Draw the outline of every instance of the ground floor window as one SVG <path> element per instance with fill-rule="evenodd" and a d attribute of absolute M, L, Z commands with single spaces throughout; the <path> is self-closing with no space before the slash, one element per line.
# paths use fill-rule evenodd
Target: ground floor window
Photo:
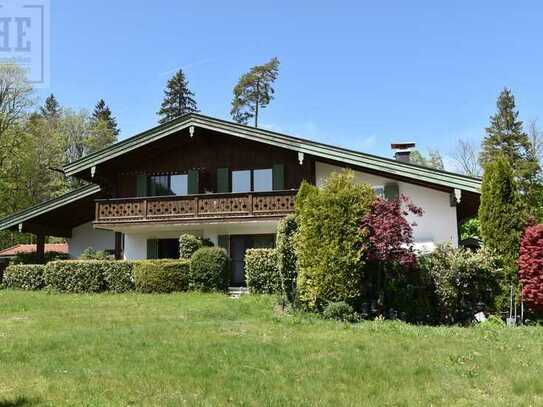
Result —
<path fill-rule="evenodd" d="M 179 259 L 179 239 L 149 239 L 147 242 L 147 259 Z"/>

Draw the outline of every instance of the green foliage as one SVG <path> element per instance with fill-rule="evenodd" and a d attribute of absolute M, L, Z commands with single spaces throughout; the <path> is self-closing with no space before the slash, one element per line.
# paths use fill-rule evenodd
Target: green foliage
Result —
<path fill-rule="evenodd" d="M 190 260 L 180 259 L 182 260 L 147 260 L 134 262 L 134 273 L 135 287 L 137 291 L 145 293 L 167 293 L 185 291 L 189 288 L 190 270 Z"/>
<path fill-rule="evenodd" d="M 501 269 L 499 260 L 487 249 L 482 249 L 478 252 L 474 252 L 464 249 L 456 249 L 449 245 L 440 245 L 431 253 L 422 257 L 420 261 L 421 268 L 424 272 L 428 273 L 434 284 L 442 322 L 449 323 L 463 323 L 470 322 L 478 311 L 493 312 L 496 308 L 496 301 L 501 292 Z"/>
<path fill-rule="evenodd" d="M 32 252 L 28 253 L 21 252 L 16 254 L 14 258 L 11 260 L 11 264 L 38 264 L 38 260 L 36 252 Z M 45 264 L 51 261 L 62 260 L 67 259 L 68 255 L 64 253 L 52 252 L 44 252 L 44 264 Z"/>
<path fill-rule="evenodd" d="M 225 250 L 221 248 L 211 247 L 204 247 L 197 250 L 193 255 L 191 261 L 191 288 L 203 291 L 225 291 L 228 287 L 230 272 L 230 260 Z"/>
<path fill-rule="evenodd" d="M 347 322 L 355 322 L 359 320 L 358 314 L 354 311 L 353 307 L 344 301 L 338 302 L 331 302 L 326 305 L 322 313 L 322 318 L 327 319 L 340 321 Z"/>
<path fill-rule="evenodd" d="M 97 251 L 91 247 L 89 247 L 82 251 L 79 258 L 81 260 L 114 260 L 114 256 L 110 255 L 108 255 L 105 251 L 101 250 Z"/>
<path fill-rule="evenodd" d="M 481 231 L 481 236 L 485 247 L 492 250 L 503 259 L 510 281 L 516 281 L 516 262 L 519 251 L 519 239 L 525 219 L 521 210 L 513 168 L 504 157 L 500 156 L 486 165 L 482 182 L 481 193 L 481 202 L 479 210 L 479 216 Z"/>
<path fill-rule="evenodd" d="M 111 132 L 112 138 L 112 142 L 115 142 L 120 133 L 116 119 L 113 115 L 110 108 L 106 104 L 104 100 L 100 99 L 97 103 L 93 112 L 91 119 L 94 125 L 100 123 L 104 123 L 106 128 Z"/>
<path fill-rule="evenodd" d="M 190 259 L 195 252 L 203 246 L 202 239 L 198 237 L 191 234 L 182 234 L 179 239 L 179 246 L 180 258 L 185 259 Z"/>
<path fill-rule="evenodd" d="M 107 290 L 115 293 L 122 293 L 131 291 L 135 289 L 133 270 L 133 263 L 125 261 L 104 261 L 102 264 L 102 270 Z"/>
<path fill-rule="evenodd" d="M 477 239 L 481 239 L 480 222 L 478 218 L 471 218 L 466 221 L 460 225 L 460 239 L 463 240 L 471 238 Z"/>
<path fill-rule="evenodd" d="M 234 96 L 232 101 L 231 114 L 234 121 L 243 124 L 247 124 L 250 118 L 255 118 L 255 127 L 258 127 L 258 122 L 259 110 L 268 106 L 268 105 L 274 97 L 274 91 L 273 84 L 278 77 L 279 69 L 279 59 L 273 58 L 265 64 L 252 67 L 250 71 L 242 76 L 234 88 Z"/>
<path fill-rule="evenodd" d="M 298 292 L 300 303 L 311 309 L 317 309 L 322 303 L 344 301 L 351 303 L 361 298 L 362 269 L 364 265 L 364 258 L 367 251 L 368 239 L 359 231 L 361 219 L 368 212 L 375 197 L 371 188 L 367 185 L 355 183 L 353 171 L 345 171 L 340 173 L 333 173 L 320 188 L 303 185 L 300 198 L 297 202 L 297 215 L 298 231 L 295 238 L 295 247 L 298 260 Z"/>
<path fill-rule="evenodd" d="M 44 279 L 44 266 L 34 264 L 32 265 L 12 265 L 8 266 L 4 273 L 3 282 L 3 286 L 7 288 L 29 290 L 38 290 L 43 288 L 45 284 Z"/>
<path fill-rule="evenodd" d="M 297 261 L 294 244 L 294 239 L 297 229 L 297 224 L 295 215 L 288 215 L 279 222 L 276 241 L 277 259 L 277 265 L 280 279 L 282 295 L 285 301 L 291 304 L 296 304 Z"/>
<path fill-rule="evenodd" d="M 277 263 L 277 251 L 274 249 L 250 249 L 246 251 L 245 258 L 245 271 L 247 286 L 250 289 L 251 293 L 259 293 L 272 294 L 280 292 L 281 283 Z"/>
<path fill-rule="evenodd" d="M 48 263 L 45 267 L 44 276 L 46 285 L 49 289 L 61 292 L 75 293 L 94 292 L 104 291 L 106 287 L 104 272 L 105 262 L 96 260 L 82 261 L 56 261 Z"/>
<path fill-rule="evenodd" d="M 428 149 L 428 157 L 423 156 L 419 150 L 415 150 L 410 153 L 410 162 L 419 165 L 437 169 L 444 170 L 443 160 L 439 151 L 432 149 Z"/>
<path fill-rule="evenodd" d="M 172 78 L 168 80 L 166 88 L 164 91 L 164 98 L 159 111 L 158 114 L 160 116 L 159 123 L 163 124 L 168 122 L 185 114 L 194 112 L 198 112 L 197 104 L 194 98 L 194 93 L 188 88 L 188 83 L 182 70 L 176 72 Z"/>

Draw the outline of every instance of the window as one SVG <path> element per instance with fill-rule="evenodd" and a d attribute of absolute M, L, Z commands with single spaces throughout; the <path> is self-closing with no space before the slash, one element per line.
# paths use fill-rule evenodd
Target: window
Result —
<path fill-rule="evenodd" d="M 376 196 L 380 198 L 385 198 L 384 186 L 372 186 L 372 188 Z"/>
<path fill-rule="evenodd" d="M 251 170 L 244 170 L 240 171 L 232 171 L 232 192 L 247 192 L 251 191 Z"/>
<path fill-rule="evenodd" d="M 253 191 L 257 192 L 272 191 L 273 189 L 273 176 L 272 169 L 263 169 L 259 170 L 253 170 Z"/>
<path fill-rule="evenodd" d="M 273 191 L 273 170 L 271 169 L 246 170 L 236 171 L 232 171 L 232 192 L 248 192 L 253 191 L 258 192 Z"/>
<path fill-rule="evenodd" d="M 180 196 L 188 194 L 188 175 L 184 174 L 185 175 L 174 175 L 170 176 L 170 195 L 176 195 Z"/>

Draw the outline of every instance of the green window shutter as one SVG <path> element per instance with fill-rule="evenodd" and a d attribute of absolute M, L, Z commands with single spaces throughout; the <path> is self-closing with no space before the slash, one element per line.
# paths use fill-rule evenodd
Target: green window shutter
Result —
<path fill-rule="evenodd" d="M 273 175 L 273 190 L 283 190 L 285 189 L 284 176 L 284 165 L 282 164 L 274 164 L 273 167 L 272 171 Z"/>
<path fill-rule="evenodd" d="M 388 182 L 390 183 L 386 183 L 384 187 L 384 191 L 385 199 L 391 201 L 389 200 L 394 200 L 399 198 L 399 187 L 398 183 L 394 182 Z"/>
<path fill-rule="evenodd" d="M 218 238 L 218 246 L 221 248 L 225 249 L 228 255 L 230 255 L 230 236 L 228 235 L 219 235 Z"/>
<path fill-rule="evenodd" d="M 147 176 L 145 175 L 138 175 L 137 177 L 136 196 L 139 197 L 143 197 L 147 196 Z"/>
<path fill-rule="evenodd" d="M 147 259 L 158 259 L 158 240 L 156 239 L 148 239 L 147 242 Z"/>
<path fill-rule="evenodd" d="M 188 194 L 198 194 L 199 192 L 199 174 L 198 170 L 189 170 L 188 173 Z"/>
<path fill-rule="evenodd" d="M 217 192 L 220 193 L 225 193 L 230 192 L 230 186 L 229 169 L 227 168 L 218 168 L 217 171 Z"/>

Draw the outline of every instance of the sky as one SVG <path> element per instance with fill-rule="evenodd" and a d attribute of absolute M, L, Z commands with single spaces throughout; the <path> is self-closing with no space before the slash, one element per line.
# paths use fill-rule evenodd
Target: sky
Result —
<path fill-rule="evenodd" d="M 460 138 L 479 142 L 495 106 L 497 96 L 505 85 L 513 90 L 521 118 L 526 121 L 539 118 L 543 127 L 543 48 L 543 2 L 539 1 L 363 1 L 253 1 L 96 0 L 90 1 L 50 0 L 51 13 L 50 50 L 50 87 L 38 91 L 41 99 L 53 92 L 62 105 L 77 109 L 92 109 L 99 98 L 105 99 L 119 122 L 122 139 L 155 126 L 166 80 L 178 69 L 183 69 L 203 114 L 228 120 L 233 88 L 240 76 L 254 65 L 264 63 L 274 56 L 281 61 L 279 77 L 275 85 L 276 97 L 260 116 L 261 127 L 390 158 L 390 142 L 415 141 L 421 150 L 440 149 L 448 168 L 452 169 L 455 142 Z"/>

